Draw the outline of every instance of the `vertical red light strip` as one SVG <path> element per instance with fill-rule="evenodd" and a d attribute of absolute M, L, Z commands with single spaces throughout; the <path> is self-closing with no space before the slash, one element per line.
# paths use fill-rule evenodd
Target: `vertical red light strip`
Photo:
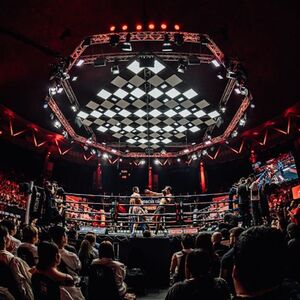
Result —
<path fill-rule="evenodd" d="M 151 191 L 153 187 L 153 179 L 152 168 L 150 165 L 148 168 L 148 187 Z"/>
<path fill-rule="evenodd" d="M 97 190 L 101 190 L 102 188 L 102 170 L 100 162 L 98 162 L 96 171 L 95 186 Z"/>
<path fill-rule="evenodd" d="M 204 167 L 204 163 L 202 162 L 200 162 L 200 171 L 199 169 L 200 173 L 200 184 L 202 193 L 205 193 L 207 188 L 206 185 L 205 171 Z"/>

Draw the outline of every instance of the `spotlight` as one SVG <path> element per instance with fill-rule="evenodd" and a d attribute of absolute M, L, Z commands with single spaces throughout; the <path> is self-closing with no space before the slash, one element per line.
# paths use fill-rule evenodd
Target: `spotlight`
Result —
<path fill-rule="evenodd" d="M 146 161 L 145 160 L 141 160 L 140 163 L 140 165 L 145 165 L 146 163 Z"/>
<path fill-rule="evenodd" d="M 76 105 L 72 105 L 71 108 L 71 109 L 73 112 L 77 112 L 77 108 Z"/>
<path fill-rule="evenodd" d="M 189 149 L 184 149 L 183 151 L 184 153 L 188 153 L 189 151 Z"/>
<path fill-rule="evenodd" d="M 253 104 L 250 104 L 251 109 L 252 108 L 255 108 L 255 104 L 251 103 Z"/>
<path fill-rule="evenodd" d="M 60 86 L 57 90 L 57 94 L 58 92 L 59 94 L 63 92 L 63 88 L 61 87 Z"/>
<path fill-rule="evenodd" d="M 62 134 L 66 140 L 68 138 L 68 134 L 67 131 L 63 130 L 62 133 Z"/>
<path fill-rule="evenodd" d="M 165 34 L 164 40 L 162 48 L 163 53 L 164 52 L 169 52 L 173 51 L 172 46 L 170 41 L 169 36 L 168 34 Z"/>
<path fill-rule="evenodd" d="M 111 47 L 115 47 L 119 44 L 120 36 L 116 34 L 112 34 L 114 35 L 111 35 L 109 43 Z"/>
<path fill-rule="evenodd" d="M 181 159 L 179 158 L 177 158 L 177 162 L 181 162 Z"/>
<path fill-rule="evenodd" d="M 197 155 L 195 154 L 193 154 L 192 157 L 193 160 L 197 160 Z"/>
<path fill-rule="evenodd" d="M 241 118 L 239 122 L 240 127 L 241 126 L 245 126 L 246 122 L 246 119 L 245 118 Z"/>
<path fill-rule="evenodd" d="M 167 24 L 166 23 L 162 23 L 161 25 L 161 29 L 164 30 L 168 29 L 167 28 Z"/>
<path fill-rule="evenodd" d="M 76 66 L 80 66 L 84 64 L 84 60 L 83 59 L 79 59 L 76 64 Z"/>
<path fill-rule="evenodd" d="M 214 58 L 211 62 L 215 67 L 219 67 L 220 65 L 220 63 L 215 59 Z"/>
<path fill-rule="evenodd" d="M 116 28 L 113 24 L 111 27 L 110 25 L 110 31 L 113 32 L 114 32 Z"/>
<path fill-rule="evenodd" d="M 125 23 L 123 26 L 122 24 L 122 29 L 123 31 L 127 31 L 128 27 Z"/>
<path fill-rule="evenodd" d="M 76 76 L 72 77 L 72 81 L 76 81 L 78 78 L 79 77 Z"/>
<path fill-rule="evenodd" d="M 203 143 L 205 143 L 205 145 L 210 145 L 212 143 L 211 140 L 207 140 Z"/>
<path fill-rule="evenodd" d="M 154 164 L 159 165 L 160 163 L 161 162 L 157 159 L 155 159 L 154 162 Z"/>
<path fill-rule="evenodd" d="M 122 45 L 122 51 L 124 51 L 128 52 L 132 51 L 132 46 L 130 42 L 130 41 L 131 36 L 129 32 L 126 36 L 126 40 L 125 41 Z"/>
<path fill-rule="evenodd" d="M 107 153 L 103 153 L 102 157 L 104 158 L 102 159 L 108 159 L 108 157 L 109 157 Z"/>
<path fill-rule="evenodd" d="M 45 100 L 43 106 L 44 109 L 47 109 L 48 107 L 48 100 Z"/>
<path fill-rule="evenodd" d="M 218 73 L 217 78 L 221 80 L 222 79 L 224 79 L 223 75 L 220 73 Z"/>
<path fill-rule="evenodd" d="M 111 71 L 113 75 L 116 75 L 120 73 L 119 66 L 117 62 L 114 62 L 114 64 L 111 68 Z"/>
<path fill-rule="evenodd" d="M 50 114 L 50 119 L 53 120 L 54 120 L 55 117 L 53 113 Z"/>
<path fill-rule="evenodd" d="M 237 130 L 234 130 L 231 135 L 232 138 L 233 136 L 233 138 L 237 136 L 238 134 Z"/>
<path fill-rule="evenodd" d="M 174 28 L 177 32 L 178 31 L 180 30 L 180 25 L 176 24 L 175 23 Z"/>
<path fill-rule="evenodd" d="M 235 90 L 236 94 L 239 94 L 237 95 L 241 94 L 241 92 L 239 88 L 240 87 L 237 87 L 233 90 Z"/>
<path fill-rule="evenodd" d="M 154 23 L 150 23 L 148 26 L 148 27 L 150 30 L 154 30 L 155 28 L 155 27 Z"/>
<path fill-rule="evenodd" d="M 121 158 L 120 157 L 119 162 L 122 162 L 124 160 Z"/>
<path fill-rule="evenodd" d="M 96 154 L 96 150 L 92 148 L 90 151 L 90 153 L 91 155 L 95 155 Z"/>
<path fill-rule="evenodd" d="M 86 152 L 88 150 L 88 146 L 84 145 L 84 147 L 83 147 Z"/>
<path fill-rule="evenodd" d="M 225 106 L 221 106 L 220 108 L 220 112 L 223 113 L 227 112 L 226 111 L 226 107 Z"/>
<path fill-rule="evenodd" d="M 182 46 L 184 43 L 184 38 L 183 34 L 177 33 L 175 34 L 174 35 L 174 41 L 175 45 L 180 46 Z"/>
<path fill-rule="evenodd" d="M 137 24 L 136 26 L 136 30 L 139 31 L 143 30 L 142 29 L 142 25 L 141 24 Z"/>
<path fill-rule="evenodd" d="M 58 129 L 61 128 L 61 123 L 57 120 L 55 120 L 54 123 L 54 127 Z"/>
<path fill-rule="evenodd" d="M 202 156 L 206 156 L 208 153 L 208 152 L 205 148 L 202 152 Z"/>
<path fill-rule="evenodd" d="M 180 73 L 184 73 L 186 71 L 187 67 L 187 62 L 182 59 L 180 59 L 178 64 L 177 71 Z"/>

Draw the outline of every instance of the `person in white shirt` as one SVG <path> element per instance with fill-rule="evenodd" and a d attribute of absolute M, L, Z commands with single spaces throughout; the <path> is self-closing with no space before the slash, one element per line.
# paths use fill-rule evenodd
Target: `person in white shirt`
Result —
<path fill-rule="evenodd" d="M 36 244 L 38 243 L 39 239 L 39 234 L 38 230 L 35 226 L 31 225 L 26 225 L 22 230 L 22 242 L 18 248 L 17 250 L 18 256 L 24 259 L 31 267 L 37 264 L 38 260 L 38 252 Z M 22 252 L 24 253 L 25 250 L 31 253 L 31 257 L 26 259 L 22 257 Z"/>
<path fill-rule="evenodd" d="M 81 263 L 78 257 L 75 253 L 69 251 L 64 248 L 67 245 L 68 241 L 66 232 L 65 228 L 64 228 L 60 226 L 55 226 L 50 229 L 50 234 L 54 243 L 58 246 L 60 255 L 61 255 L 61 263 L 58 267 L 59 270 L 68 274 L 69 274 L 74 278 L 78 278 L 79 272 L 81 268 Z"/>
<path fill-rule="evenodd" d="M 119 294 L 122 298 L 126 293 L 127 287 L 124 281 L 126 274 L 126 268 L 124 264 L 115 260 L 114 256 L 114 252 L 112 243 L 108 241 L 104 241 L 100 243 L 99 250 L 99 258 L 93 260 L 92 264 L 99 264 L 105 266 L 106 266 L 112 269 L 115 279 L 116 284 L 119 292 Z"/>
<path fill-rule="evenodd" d="M 15 236 L 17 232 L 17 228 L 15 222 L 11 220 L 3 220 L 1 223 L 1 225 L 7 228 L 9 233 L 10 239 L 10 249 L 7 249 L 11 252 L 15 255 L 16 255 L 17 251 L 17 249 L 21 243 L 21 241 L 20 240 L 15 238 L 14 236 Z"/>
<path fill-rule="evenodd" d="M 21 295 L 22 299 L 30 300 L 34 299 L 31 287 L 31 277 L 30 268 L 25 261 L 15 256 L 10 252 L 6 250 L 10 247 L 10 237 L 7 228 L 3 226 L 0 226 L 0 262 L 3 264 L 8 266 L 16 282 L 16 286 L 14 287 L 18 290 L 11 290 L 10 292 L 14 294 L 17 292 Z"/>
<path fill-rule="evenodd" d="M 252 175 L 250 178 L 251 182 L 249 186 L 250 193 L 251 207 L 253 223 L 253 225 L 258 226 L 256 225 L 261 225 L 261 217 L 259 205 L 260 201 L 260 197 L 258 183 L 259 179 L 256 179 L 255 175 Z"/>

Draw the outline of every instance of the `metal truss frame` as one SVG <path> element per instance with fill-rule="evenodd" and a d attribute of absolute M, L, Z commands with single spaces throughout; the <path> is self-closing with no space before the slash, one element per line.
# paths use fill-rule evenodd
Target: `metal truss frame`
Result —
<path fill-rule="evenodd" d="M 181 58 L 186 59 L 191 56 L 197 57 L 201 63 L 211 63 L 212 59 L 217 59 L 220 64 L 226 68 L 224 61 L 224 54 L 209 36 L 205 34 L 182 32 L 152 31 L 138 31 L 134 32 L 125 32 L 97 34 L 86 38 L 78 45 L 70 56 L 71 60 L 65 72 L 70 72 L 75 63 L 80 59 L 84 59 L 84 64 L 93 64 L 97 58 L 102 57 L 108 62 L 114 62 L 116 58 L 120 61 L 128 61 L 139 54 L 138 52 L 122 53 L 102 53 L 90 55 L 84 55 L 84 52 L 89 46 L 101 44 L 108 44 L 112 36 L 119 35 L 119 43 L 125 42 L 129 33 L 130 35 L 130 42 L 163 42 L 167 34 L 170 41 L 174 42 L 176 35 L 181 34 L 185 43 L 203 44 L 209 49 L 212 54 L 175 52 L 170 53 L 162 52 L 153 52 L 153 54 L 165 61 L 177 61 Z M 90 147 L 92 147 L 120 157 L 129 158 L 145 158 L 149 157 L 156 158 L 173 158 L 189 154 L 225 141 L 236 127 L 240 119 L 244 114 L 250 104 L 252 97 L 249 92 L 244 98 L 238 110 L 228 126 L 222 134 L 210 140 L 209 144 L 203 142 L 176 152 L 157 153 L 149 154 L 141 152 L 123 152 L 112 148 L 97 142 L 92 129 L 86 126 L 86 130 L 92 134 L 92 141 L 76 134 L 73 128 L 63 115 L 54 99 L 51 97 L 49 105 L 52 110 L 65 129 L 72 138 L 79 143 L 84 144 L 88 143 Z M 236 83 L 236 79 L 229 79 L 226 86 L 219 103 L 220 106 L 226 104 L 233 90 Z M 74 93 L 68 80 L 64 78 L 62 85 L 71 104 L 75 104 L 79 107 L 78 101 Z M 213 130 L 214 125 L 207 128 L 206 135 Z M 237 66 L 238 60 L 233 60 L 234 65 Z"/>

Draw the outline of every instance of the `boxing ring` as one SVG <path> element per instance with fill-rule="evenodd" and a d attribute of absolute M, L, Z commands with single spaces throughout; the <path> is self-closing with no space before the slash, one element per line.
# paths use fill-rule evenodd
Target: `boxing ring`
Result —
<path fill-rule="evenodd" d="M 140 225 L 150 231 L 154 231 L 157 226 L 159 226 L 158 232 L 167 235 L 173 235 L 185 233 L 196 233 L 206 227 L 213 225 L 217 225 L 223 221 L 224 214 L 228 211 L 229 202 L 228 193 L 221 193 L 207 194 L 168 196 L 169 203 L 165 204 L 160 204 L 161 196 L 139 196 L 143 204 L 129 204 L 130 200 L 132 196 L 83 194 L 65 193 L 65 198 L 62 211 L 64 222 L 67 226 L 75 226 L 80 229 L 85 228 L 86 231 L 90 231 L 101 232 L 109 235 L 117 233 L 130 234 L 132 224 L 136 224 L 137 228 L 137 233 L 141 233 Z M 135 205 L 143 209 L 143 213 L 130 213 L 130 206 L 132 209 Z M 219 199 L 219 201 L 214 201 L 214 199 Z"/>

